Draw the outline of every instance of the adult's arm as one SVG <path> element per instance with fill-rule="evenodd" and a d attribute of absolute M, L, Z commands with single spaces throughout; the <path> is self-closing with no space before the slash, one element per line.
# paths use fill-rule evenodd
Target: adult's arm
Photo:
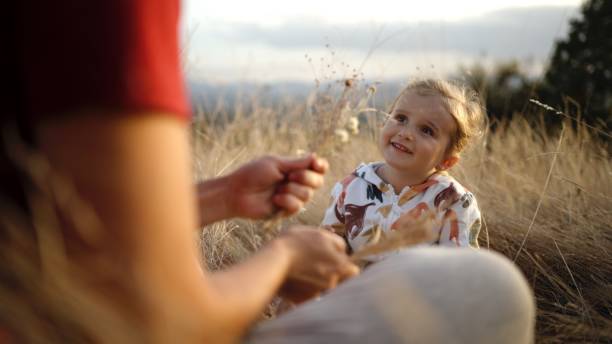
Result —
<path fill-rule="evenodd" d="M 343 243 L 328 233 L 311 229 L 295 230 L 269 245 L 245 263 L 222 273 L 210 275 L 201 270 L 193 234 L 197 224 L 197 202 L 192 180 L 188 135 L 185 122 L 164 114 L 136 113 L 111 113 L 100 111 L 90 111 L 41 124 L 37 129 L 40 146 L 53 166 L 72 180 L 83 199 L 91 204 L 108 231 L 111 239 L 104 254 L 119 268 L 124 270 L 125 281 L 145 296 L 145 322 L 153 340 L 163 342 L 229 342 L 238 340 L 259 315 L 264 306 L 278 290 L 284 281 L 306 279 L 322 290 L 357 272 L 343 252 Z"/>

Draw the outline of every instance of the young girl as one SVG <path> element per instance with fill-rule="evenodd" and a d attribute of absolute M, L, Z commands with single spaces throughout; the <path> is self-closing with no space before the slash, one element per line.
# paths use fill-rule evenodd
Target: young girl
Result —
<path fill-rule="evenodd" d="M 326 212 L 322 225 L 331 227 L 345 238 L 351 249 L 355 251 L 391 231 L 401 229 L 403 225 L 430 213 L 436 215 L 434 244 L 456 247 L 478 247 L 477 237 L 480 229 L 480 213 L 474 196 L 446 172 L 459 161 L 459 154 L 482 130 L 484 119 L 483 108 L 476 93 L 469 89 L 441 80 L 420 80 L 411 83 L 401 92 L 392 105 L 389 116 L 381 132 L 378 144 L 385 161 L 359 165 L 354 172 L 336 184 L 332 191 L 332 203 Z"/>

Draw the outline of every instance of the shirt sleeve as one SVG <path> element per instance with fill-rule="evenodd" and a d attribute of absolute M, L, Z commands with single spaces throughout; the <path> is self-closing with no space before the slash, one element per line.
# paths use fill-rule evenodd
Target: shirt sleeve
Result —
<path fill-rule="evenodd" d="M 344 220 L 340 219 L 338 215 L 344 213 L 344 209 L 338 205 L 338 201 L 343 191 L 342 183 L 336 183 L 331 192 L 331 199 L 330 204 L 326 210 L 322 221 L 321 226 L 333 228 L 334 232 L 344 237 L 345 237 L 345 229 Z"/>
<path fill-rule="evenodd" d="M 469 191 L 462 195 L 460 199 L 452 204 L 446 211 L 444 215 L 440 238 L 440 246 L 461 247 L 466 247 L 479 248 L 478 240 L 481 224 L 481 214 L 475 198 Z"/>
<path fill-rule="evenodd" d="M 179 0 L 128 0 L 46 1 L 24 0 L 20 13 L 20 30 L 23 36 L 21 50 L 29 118 L 39 119 L 88 108 L 103 108 L 133 111 L 155 111 L 167 113 L 186 120 L 189 116 L 189 110 L 179 57 L 178 26 L 180 7 Z"/>

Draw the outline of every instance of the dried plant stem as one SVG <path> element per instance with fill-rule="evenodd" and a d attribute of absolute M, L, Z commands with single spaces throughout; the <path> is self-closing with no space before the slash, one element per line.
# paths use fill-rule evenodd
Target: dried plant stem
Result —
<path fill-rule="evenodd" d="M 563 112 L 558 110 L 551 106 L 538 101 L 538 100 L 533 99 L 529 99 L 530 102 L 535 104 L 545 109 L 545 110 L 553 112 L 558 115 L 562 116 L 587 127 L 596 132 L 605 136 L 612 139 L 612 135 L 596 127 L 590 125 L 582 121 Z"/>
<path fill-rule="evenodd" d="M 424 220 L 420 220 L 411 225 L 409 225 L 394 231 L 389 234 L 376 243 L 366 246 L 355 252 L 351 257 L 351 261 L 358 263 L 363 261 L 367 258 L 376 255 L 378 255 L 419 244 L 433 240 L 434 236 L 432 229 L 432 222 L 428 219 Z"/>
<path fill-rule="evenodd" d="M 276 211 L 269 219 L 265 220 L 263 224 L 262 223 L 262 228 L 266 234 L 278 234 L 281 230 L 282 223 L 283 219 L 289 216 L 285 211 Z"/>
<path fill-rule="evenodd" d="M 342 111 L 342 107 L 347 103 L 347 96 L 351 86 L 346 85 L 343 90 L 341 95 L 336 101 L 333 106 L 329 115 L 328 113 L 329 122 L 324 124 L 320 130 L 318 139 L 310 142 L 309 151 L 318 153 L 322 156 L 326 156 L 329 150 L 328 146 L 330 145 L 335 130 L 339 122 Z"/>
<path fill-rule="evenodd" d="M 319 127 L 319 136 L 317 140 L 312 140 L 308 148 L 310 152 L 316 153 L 323 157 L 328 155 L 331 149 L 330 144 L 332 143 L 334 132 L 341 120 L 343 109 L 349 102 L 349 94 L 354 87 L 355 79 L 345 79 L 345 85 L 340 96 L 334 103 L 331 110 L 327 115 L 330 119 L 329 123 L 325 123 Z M 263 225 L 264 232 L 271 234 L 274 234 L 280 232 L 283 218 L 289 218 L 292 216 L 283 211 L 277 212 L 271 218 L 266 220 Z M 376 109 L 366 108 L 362 111 L 377 111 Z M 367 104 L 368 96 L 365 103 Z"/>
<path fill-rule="evenodd" d="M 562 143 L 565 130 L 565 126 L 563 126 L 557 145 L 548 173 L 543 189 L 541 193 L 533 216 L 527 231 L 515 256 L 513 260 L 515 262 L 520 254 L 532 229 L 541 206 L 542 202 L 550 181 L 554 167 L 556 163 L 559 151 Z"/>
<path fill-rule="evenodd" d="M 487 246 L 487 250 L 490 250 L 490 240 L 488 228 L 486 221 L 485 216 L 481 214 L 482 221 L 484 229 L 486 242 Z"/>
<path fill-rule="evenodd" d="M 583 314 L 587 314 L 586 315 L 591 326 L 594 327 L 593 321 L 592 320 L 587 309 L 584 299 L 581 292 L 571 271 L 566 261 L 564 256 L 561 251 L 555 239 L 553 238 L 553 242 L 563 262 L 565 267 L 568 272 L 574 286 L 580 298 L 581 303 L 583 308 Z"/>

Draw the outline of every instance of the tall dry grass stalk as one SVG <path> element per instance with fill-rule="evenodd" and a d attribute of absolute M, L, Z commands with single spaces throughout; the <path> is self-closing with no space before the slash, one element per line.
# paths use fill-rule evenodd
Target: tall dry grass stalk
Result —
<path fill-rule="evenodd" d="M 612 260 L 609 253 L 612 243 L 612 164 L 607 143 L 599 141 L 590 128 L 567 120 L 563 133 L 545 127 L 542 117 L 555 114 L 531 113 L 497 125 L 495 132 L 488 132 L 451 173 L 476 195 L 484 217 L 480 240 L 481 247 L 498 251 L 516 261 L 534 289 L 538 306 L 537 341 L 542 343 L 601 342 L 612 341 Z M 206 178 L 231 170 L 240 163 L 263 154 L 295 155 L 321 140 L 321 123 L 332 123 L 315 116 L 334 116 L 333 111 L 316 112 L 320 95 L 314 94 L 306 104 L 281 103 L 275 108 L 254 106 L 251 113 L 240 113 L 220 127 L 210 126 L 211 121 L 218 113 L 205 113 L 200 117 L 207 120 L 194 125 L 194 144 L 199 177 Z M 334 183 L 352 171 L 359 162 L 380 160 L 376 142 L 381 120 L 373 113 L 359 111 L 357 105 L 348 105 L 360 119 L 361 129 L 347 142 L 333 141 L 333 136 L 327 131 L 325 140 L 332 143 L 324 154 L 332 164 L 325 183 L 304 212 L 284 223 L 319 224 L 329 200 L 329 192 Z M 206 262 L 211 269 L 219 269 L 242 259 L 269 238 L 254 223 L 227 221 L 204 229 L 201 235 Z M 353 85 L 351 100 L 367 97 L 366 88 Z M 340 92 L 331 92 L 320 99 L 326 104 L 334 104 L 332 97 L 348 97 Z M 367 110 L 370 99 L 360 107 Z"/>

